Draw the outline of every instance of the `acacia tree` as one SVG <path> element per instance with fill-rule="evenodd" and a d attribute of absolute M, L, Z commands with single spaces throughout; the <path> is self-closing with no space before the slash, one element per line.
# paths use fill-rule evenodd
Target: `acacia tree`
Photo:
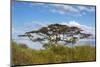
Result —
<path fill-rule="evenodd" d="M 24 32 L 26 33 L 22 35 L 19 35 L 19 37 L 28 37 L 31 41 L 36 42 L 37 41 L 43 44 L 45 44 L 45 40 L 46 41 L 51 45 L 52 44 L 56 44 L 57 45 L 59 41 L 62 41 L 66 43 L 72 43 L 72 44 L 77 42 L 79 39 L 88 38 L 93 34 L 91 34 L 83 33 L 84 29 L 83 31 L 82 29 L 75 26 L 71 26 L 59 24 L 51 24 L 46 27 L 43 27 L 37 30 L 33 30 L 28 32 Z"/>

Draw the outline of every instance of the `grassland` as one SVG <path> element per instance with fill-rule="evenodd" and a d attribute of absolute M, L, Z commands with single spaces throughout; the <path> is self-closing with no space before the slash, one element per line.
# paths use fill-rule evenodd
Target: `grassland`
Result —
<path fill-rule="evenodd" d="M 96 51 L 95 52 L 95 47 L 87 45 L 79 46 L 74 47 L 72 48 L 62 45 L 54 46 L 54 45 L 47 47 L 45 48 L 47 49 L 42 49 L 38 50 L 32 49 L 26 46 L 27 45 L 19 44 L 15 43 L 17 42 L 12 42 L 12 60 L 13 64 L 17 65 L 32 64 L 39 64 L 54 63 L 58 63 L 67 62 L 65 63 L 69 62 L 84 61 L 95 61 L 96 57 L 95 53 Z"/>

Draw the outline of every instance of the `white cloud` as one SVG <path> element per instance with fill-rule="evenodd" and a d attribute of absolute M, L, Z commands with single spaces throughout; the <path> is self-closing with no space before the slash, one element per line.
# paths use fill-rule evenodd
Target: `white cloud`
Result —
<path fill-rule="evenodd" d="M 50 11 L 55 13 L 56 12 L 60 14 L 69 14 L 75 16 L 81 16 L 86 14 L 86 12 L 94 12 L 95 11 L 95 7 L 90 7 L 92 6 L 88 7 L 90 6 L 79 6 L 67 5 L 53 4 L 49 4 L 55 8 L 51 9 L 52 10 Z"/>
<path fill-rule="evenodd" d="M 81 26 L 78 22 L 74 21 L 70 21 L 69 24 L 71 26 L 75 26 L 80 27 Z"/>
<path fill-rule="evenodd" d="M 73 6 L 75 5 L 70 5 L 56 4 L 52 4 L 38 3 L 30 3 L 29 6 L 33 8 L 35 6 L 39 6 L 37 5 L 47 8 L 45 9 L 49 9 L 49 11 L 51 11 L 53 13 L 58 13 L 62 15 L 67 14 L 73 16 L 81 16 L 86 14 L 86 10 L 87 12 L 91 12 L 95 11 L 95 7 L 91 6 L 85 6 L 79 5 L 81 6 L 77 5 Z M 52 7 L 54 8 L 51 8 Z"/>
<path fill-rule="evenodd" d="M 61 24 L 67 25 L 70 26 L 74 26 L 81 27 L 81 26 L 78 22 L 74 21 L 71 21 L 67 22 L 62 22 Z"/>
<path fill-rule="evenodd" d="M 54 13 L 58 13 L 62 15 L 66 13 L 67 12 L 65 12 L 61 10 L 58 11 L 57 9 L 51 9 L 53 10 L 49 10 Z"/>
<path fill-rule="evenodd" d="M 85 33 L 89 33 L 93 34 L 94 37 L 95 35 L 95 28 L 93 27 L 81 24 L 78 22 L 74 21 L 70 21 L 68 22 L 62 22 L 61 24 L 67 25 L 70 26 L 76 26 L 84 30 Z"/>
<path fill-rule="evenodd" d="M 77 8 L 81 11 L 85 11 L 92 12 L 96 9 L 94 7 L 90 7 L 82 6 L 77 6 Z"/>
<path fill-rule="evenodd" d="M 78 12 L 78 10 L 70 5 L 60 5 L 56 4 L 52 6 L 56 7 L 59 11 L 60 10 L 71 12 Z"/>
<path fill-rule="evenodd" d="M 75 8 L 69 5 L 64 5 L 54 4 L 52 5 L 51 3 L 51 7 L 52 6 L 55 8 L 50 10 L 55 13 L 56 12 L 60 14 L 65 14 L 71 13 L 75 12 L 73 13 L 78 13 L 78 10 Z"/>

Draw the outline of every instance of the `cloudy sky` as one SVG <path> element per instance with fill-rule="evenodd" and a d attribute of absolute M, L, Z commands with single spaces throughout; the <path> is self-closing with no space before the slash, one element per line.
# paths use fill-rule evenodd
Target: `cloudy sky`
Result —
<path fill-rule="evenodd" d="M 95 7 L 93 6 L 89 6 L 77 5 L 59 4 L 55 4 L 39 3 L 23 2 L 12 2 L 12 38 L 15 39 L 20 39 L 17 36 L 17 35 L 22 34 L 25 32 L 30 31 L 35 29 L 39 29 L 40 27 L 45 26 L 49 24 L 57 23 L 61 24 L 74 25 L 82 28 L 87 32 L 94 34 L 95 34 Z M 26 42 L 29 43 L 31 42 Z M 23 42 L 25 42 L 24 40 Z"/>

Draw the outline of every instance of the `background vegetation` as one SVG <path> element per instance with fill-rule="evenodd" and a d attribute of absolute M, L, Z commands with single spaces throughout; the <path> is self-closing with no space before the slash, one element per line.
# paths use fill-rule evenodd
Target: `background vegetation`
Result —
<path fill-rule="evenodd" d="M 52 63 L 56 63 L 69 62 L 84 61 L 95 61 L 96 58 L 95 47 L 87 45 L 80 46 L 76 46 L 72 48 L 64 45 L 60 45 L 58 44 L 57 46 L 52 44 L 52 46 L 51 46 L 47 44 L 46 43 L 43 47 L 46 49 L 42 49 L 38 50 L 27 47 L 25 44 L 17 44 L 16 42 L 12 42 L 12 60 L 13 64 L 17 65 L 36 64 L 41 64 Z"/>

